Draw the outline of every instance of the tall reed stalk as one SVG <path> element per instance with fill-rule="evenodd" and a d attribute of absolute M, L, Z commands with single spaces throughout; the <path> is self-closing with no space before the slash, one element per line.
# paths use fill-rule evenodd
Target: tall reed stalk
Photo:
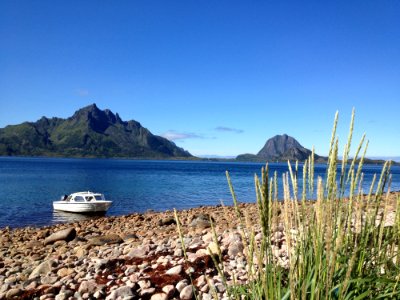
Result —
<path fill-rule="evenodd" d="M 336 132 L 338 121 L 338 112 L 335 116 L 331 139 L 325 178 L 314 178 L 314 147 L 311 155 L 304 163 L 302 169 L 302 187 L 299 195 L 298 163 L 296 162 L 294 171 L 292 164 L 288 161 L 288 173 L 282 174 L 283 186 L 283 214 L 278 213 L 282 206 L 278 200 L 278 177 L 276 173 L 270 179 L 268 164 L 261 171 L 261 177 L 255 176 L 255 186 L 262 240 L 259 244 L 254 240 L 254 228 L 246 228 L 243 237 L 247 237 L 246 241 L 249 276 L 249 284 L 234 287 L 235 293 L 231 294 L 232 298 L 243 299 L 400 299 L 400 260 L 399 255 L 400 233 L 400 197 L 395 201 L 390 201 L 390 163 L 385 163 L 377 183 L 376 175 L 365 195 L 362 187 L 363 179 L 362 169 L 368 144 L 363 135 L 352 160 L 350 154 L 354 124 L 354 111 L 353 109 L 348 137 L 341 160 L 338 155 L 339 141 Z M 273 242 L 271 238 L 275 234 L 279 223 L 283 224 L 288 260 L 287 266 L 282 266 L 272 250 Z M 227 176 L 238 218 L 242 221 L 242 216 L 228 173 Z M 388 215 L 393 220 L 387 224 Z"/>

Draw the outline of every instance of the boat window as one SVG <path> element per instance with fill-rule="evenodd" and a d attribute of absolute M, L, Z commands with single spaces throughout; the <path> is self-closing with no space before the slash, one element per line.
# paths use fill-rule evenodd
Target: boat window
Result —
<path fill-rule="evenodd" d="M 75 201 L 80 202 L 84 201 L 84 198 L 81 196 L 76 196 L 75 199 Z"/>
<path fill-rule="evenodd" d="M 103 200 L 101 195 L 95 195 L 95 199 L 98 200 Z"/>

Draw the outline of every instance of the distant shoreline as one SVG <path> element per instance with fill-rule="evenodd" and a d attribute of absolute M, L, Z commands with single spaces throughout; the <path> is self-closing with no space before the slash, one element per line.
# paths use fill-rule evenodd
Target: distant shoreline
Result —
<path fill-rule="evenodd" d="M 243 160 L 232 158 L 203 158 L 194 156 L 190 157 L 128 157 L 121 157 L 117 156 L 113 157 L 91 156 L 68 156 L 50 155 L 36 156 L 14 155 L 1 155 L 0 158 L 43 158 L 76 159 L 95 159 L 118 160 L 147 161 L 153 160 L 156 161 L 193 161 L 216 162 L 226 162 L 249 163 L 260 163 L 264 164 L 269 163 L 286 163 L 289 161 L 285 160 L 267 161 L 262 159 L 248 160 Z M 386 160 L 365 158 L 363 165 L 384 165 L 386 162 Z M 314 164 L 326 164 L 328 160 L 317 160 Z M 392 165 L 400 166 L 400 162 L 391 160 Z M 350 158 L 347 165 L 351 164 L 351 160 Z M 299 163 L 303 163 L 305 161 L 299 161 Z M 340 159 L 337 163 L 341 163 Z M 297 161 L 292 161 L 290 162 L 294 163 Z M 357 164 L 360 162 L 357 160 Z"/>

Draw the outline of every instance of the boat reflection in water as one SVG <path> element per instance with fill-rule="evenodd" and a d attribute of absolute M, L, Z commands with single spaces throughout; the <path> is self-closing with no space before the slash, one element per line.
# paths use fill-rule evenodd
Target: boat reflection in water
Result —
<path fill-rule="evenodd" d="M 52 223 L 69 223 L 86 220 L 99 218 L 105 216 L 105 212 L 92 213 L 88 214 L 74 213 L 54 210 L 53 213 Z"/>

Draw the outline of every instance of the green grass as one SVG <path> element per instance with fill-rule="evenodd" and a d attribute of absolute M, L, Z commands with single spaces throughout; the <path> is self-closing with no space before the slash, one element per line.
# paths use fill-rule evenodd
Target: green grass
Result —
<path fill-rule="evenodd" d="M 379 177 L 374 179 L 368 191 L 363 191 L 361 187 L 363 179 L 362 168 L 368 144 L 363 136 L 355 152 L 354 158 L 350 160 L 350 152 L 354 122 L 353 110 L 348 138 L 342 156 L 342 162 L 338 160 L 339 142 L 336 133 L 338 113 L 335 117 L 325 178 L 314 178 L 314 154 L 304 163 L 302 176 L 303 184 L 299 191 L 298 162 L 294 167 L 288 162 L 289 172 L 283 174 L 283 204 L 278 202 L 277 173 L 271 179 L 268 174 L 268 165 L 262 169 L 260 177 L 255 176 L 255 185 L 261 230 L 263 236 L 261 242 L 256 242 L 254 228 L 247 227 L 228 174 L 227 178 L 232 194 L 237 215 L 242 224 L 242 234 L 248 266 L 249 281 L 246 285 L 232 284 L 228 288 L 230 299 L 400 299 L 400 259 L 398 254 L 400 241 L 400 196 L 395 203 L 396 211 L 394 225 L 388 226 L 378 220 L 384 220 L 389 212 L 389 192 L 384 192 L 390 185 L 390 163 L 385 164 Z M 272 237 L 279 221 L 283 223 L 289 261 L 287 267 L 282 267 L 278 262 L 272 250 Z M 215 262 L 222 277 L 224 277 L 223 264 Z M 345 198 L 345 189 L 350 189 L 350 194 Z M 313 205 L 310 205 L 310 198 L 316 199 Z"/>

